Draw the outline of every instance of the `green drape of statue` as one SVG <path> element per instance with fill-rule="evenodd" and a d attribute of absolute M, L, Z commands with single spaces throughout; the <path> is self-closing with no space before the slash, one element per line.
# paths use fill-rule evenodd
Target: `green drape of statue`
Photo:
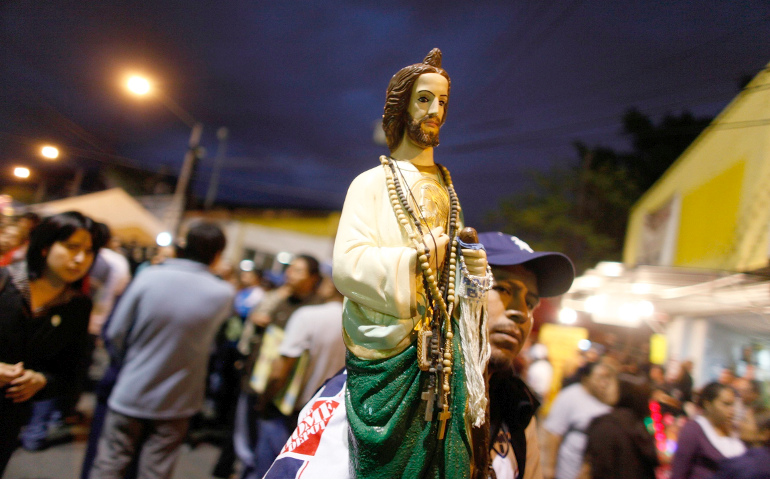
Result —
<path fill-rule="evenodd" d="M 456 334 L 453 347 L 454 365 L 451 377 L 450 416 L 446 424 L 446 433 L 443 440 L 438 439 L 439 422 L 438 411 L 434 412 L 434 421 L 425 422 L 426 403 L 421 397 L 427 386 L 428 373 L 420 371 L 416 357 L 417 352 L 416 343 L 395 356 L 380 360 L 363 360 L 348 352 L 346 361 L 348 370 L 346 407 L 350 430 L 351 462 L 357 478 L 466 478 L 470 477 L 471 447 L 464 417 L 466 399 L 465 372 Z M 453 322 L 456 332 L 460 328 Z"/>

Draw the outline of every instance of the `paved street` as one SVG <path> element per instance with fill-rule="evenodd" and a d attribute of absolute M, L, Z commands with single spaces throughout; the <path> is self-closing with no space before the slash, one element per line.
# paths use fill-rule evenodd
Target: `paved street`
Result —
<path fill-rule="evenodd" d="M 38 452 L 28 452 L 22 449 L 17 450 L 11 460 L 2 478 L 79 478 L 82 461 L 85 450 L 85 440 L 80 440 L 75 442 L 57 446 Z M 183 447 L 184 451 L 174 473 L 174 478 L 212 478 L 211 471 L 219 453 L 219 449 L 209 444 L 202 444 L 192 451 L 188 446 Z"/>
<path fill-rule="evenodd" d="M 19 448 L 14 454 L 2 478 L 80 478 L 80 472 L 85 451 L 88 432 L 87 427 L 77 426 L 72 430 L 76 441 L 51 447 L 42 451 L 34 452 L 29 452 Z M 212 478 L 211 472 L 219 454 L 219 448 L 207 443 L 202 443 L 192 450 L 188 445 L 183 446 L 183 452 L 174 472 L 174 478 Z M 93 397 L 87 394 L 83 396 L 78 409 L 88 414 L 92 411 Z"/>

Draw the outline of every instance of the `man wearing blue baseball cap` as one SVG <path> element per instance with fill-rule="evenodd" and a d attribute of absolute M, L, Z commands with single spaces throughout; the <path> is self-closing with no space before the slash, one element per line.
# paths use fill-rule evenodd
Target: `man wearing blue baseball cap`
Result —
<path fill-rule="evenodd" d="M 530 333 L 533 321 L 533 312 L 540 303 L 540 298 L 558 296 L 570 289 L 575 274 L 572 262 L 564 254 L 552 252 L 536 252 L 527 244 L 517 237 L 499 232 L 479 233 L 479 242 L 484 245 L 488 261 L 494 277 L 494 286 L 488 297 L 488 334 L 492 352 L 487 370 L 489 376 L 491 452 L 492 465 L 498 478 L 542 478 L 536 423 L 534 413 L 540 404 L 528 387 L 515 373 L 514 361 Z"/>
<path fill-rule="evenodd" d="M 490 458 L 497 478 L 543 478 L 534 415 L 539 403 L 524 382 L 515 374 L 514 361 L 531 331 L 534 309 L 540 304 L 540 298 L 561 295 L 569 289 L 574 278 L 574 268 L 569 258 L 562 254 L 551 252 L 536 252 L 518 238 L 498 232 L 479 233 L 479 242 L 483 244 L 496 282 L 488 297 L 488 330 L 491 355 L 487 371 L 490 379 L 490 420 L 491 433 Z M 264 478 L 350 478 L 351 472 L 345 408 L 345 391 L 346 371 L 328 381 L 307 404 L 299 416 L 300 424 Z"/>

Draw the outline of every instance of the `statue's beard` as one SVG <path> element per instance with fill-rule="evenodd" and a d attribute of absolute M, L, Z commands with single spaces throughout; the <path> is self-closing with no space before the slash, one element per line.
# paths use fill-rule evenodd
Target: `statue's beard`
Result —
<path fill-rule="evenodd" d="M 413 143 L 421 148 L 435 147 L 439 145 L 439 130 L 433 131 L 425 132 L 422 128 L 422 124 L 431 119 L 437 119 L 437 115 L 427 115 L 416 121 L 410 115 L 406 127 L 406 133 Z M 439 128 L 440 130 L 440 121 L 439 123 Z"/>

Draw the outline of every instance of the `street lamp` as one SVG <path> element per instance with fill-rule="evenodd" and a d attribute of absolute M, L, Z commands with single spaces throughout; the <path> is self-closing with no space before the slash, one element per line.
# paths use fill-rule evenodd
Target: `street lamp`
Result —
<path fill-rule="evenodd" d="M 127 88 L 134 94 L 142 96 L 147 94 L 151 91 L 151 86 L 149 80 L 143 77 L 135 75 L 129 77 L 126 83 Z"/>
<path fill-rule="evenodd" d="M 59 151 L 56 147 L 49 145 L 47 145 L 41 148 L 41 155 L 45 158 L 53 160 L 57 159 L 59 156 Z"/>
<path fill-rule="evenodd" d="M 26 179 L 30 177 L 31 172 L 30 172 L 29 168 L 25 167 L 18 166 L 16 167 L 15 167 L 13 172 L 15 177 L 23 179 Z"/>
<path fill-rule="evenodd" d="M 84 178 L 84 168 L 75 166 L 74 169 L 74 177 L 69 188 L 69 196 L 77 196 Z M 40 148 L 40 154 L 43 159 L 47 161 L 56 161 L 62 155 L 58 147 L 48 144 Z M 36 195 L 36 199 L 40 202 L 44 198 L 47 186 L 44 177 L 39 187 L 39 191 Z"/>
<path fill-rule="evenodd" d="M 172 234 L 177 235 L 182 215 L 185 209 L 187 193 L 195 164 L 197 152 L 199 148 L 203 125 L 197 121 L 187 112 L 169 97 L 153 87 L 150 81 L 145 77 L 134 75 L 127 79 L 125 87 L 134 95 L 143 96 L 151 94 L 167 107 L 175 115 L 192 129 L 187 150 L 171 203 L 165 213 L 164 223 Z"/>

